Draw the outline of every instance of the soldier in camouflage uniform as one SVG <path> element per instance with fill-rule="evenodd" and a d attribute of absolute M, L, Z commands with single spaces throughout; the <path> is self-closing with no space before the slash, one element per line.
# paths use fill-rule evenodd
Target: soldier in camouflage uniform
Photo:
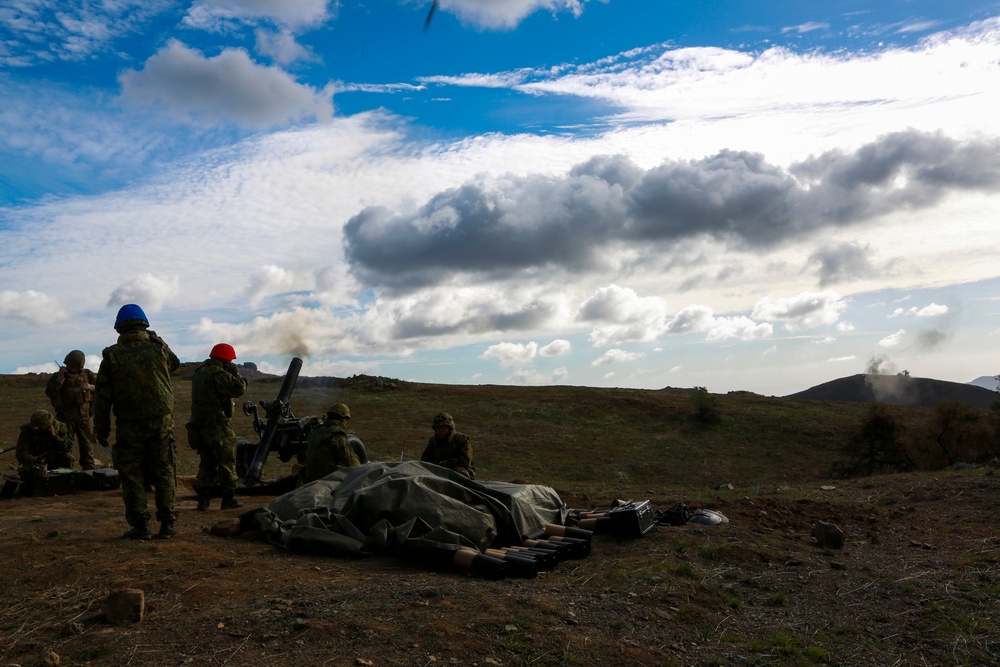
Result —
<path fill-rule="evenodd" d="M 129 539 L 149 539 L 151 532 L 147 502 L 146 483 L 155 488 L 156 517 L 160 523 L 158 537 L 169 538 L 176 534 L 175 485 L 175 452 L 173 434 L 173 397 L 170 376 L 179 366 L 179 360 L 162 339 L 148 329 L 148 320 L 140 307 L 128 303 L 119 310 L 115 324 L 119 336 L 116 344 L 104 349 L 96 383 L 94 410 L 96 436 L 101 445 L 107 448 L 111 427 L 112 409 L 116 419 L 116 440 L 112 454 L 122 486 L 126 520 L 132 527 L 122 535 Z"/>
<path fill-rule="evenodd" d="M 56 411 L 56 418 L 64 423 L 79 445 L 81 470 L 92 470 L 102 464 L 94 458 L 94 449 L 97 443 L 93 427 L 92 412 L 92 399 L 96 381 L 96 374 L 85 367 L 85 354 L 79 350 L 74 350 L 66 355 L 63 367 L 49 378 L 45 391 Z"/>
<path fill-rule="evenodd" d="M 238 476 L 236 469 L 236 435 L 230 424 L 235 399 L 244 395 L 248 382 L 239 373 L 233 361 L 237 357 L 233 347 L 223 342 L 214 346 L 209 357 L 194 373 L 192 380 L 192 398 L 191 419 L 187 426 L 189 444 L 200 453 L 200 461 L 195 490 L 198 496 L 197 510 L 204 511 L 209 508 L 211 489 L 217 486 L 222 494 L 221 508 L 225 510 L 241 507 L 243 503 L 234 498 Z"/>
<path fill-rule="evenodd" d="M 302 482 L 310 482 L 322 478 L 342 468 L 360 465 L 358 456 L 348 442 L 347 423 L 350 419 L 349 407 L 341 403 L 333 406 L 326 412 L 326 418 L 321 424 L 310 431 L 307 440 L 307 461 L 302 473 Z"/>
<path fill-rule="evenodd" d="M 455 431 L 455 422 L 449 413 L 440 412 L 433 419 L 432 425 L 435 435 L 430 438 L 424 451 L 421 456 L 421 461 L 433 463 L 453 470 L 471 479 L 475 479 L 475 472 L 472 459 L 473 455 L 473 449 L 469 436 Z"/>
<path fill-rule="evenodd" d="M 45 471 L 59 468 L 72 468 L 74 464 L 72 436 L 65 424 L 58 421 L 47 410 L 38 410 L 32 414 L 29 423 L 21 426 L 16 446 L 16 457 L 19 465 L 18 474 L 24 480 L 45 476 Z"/>

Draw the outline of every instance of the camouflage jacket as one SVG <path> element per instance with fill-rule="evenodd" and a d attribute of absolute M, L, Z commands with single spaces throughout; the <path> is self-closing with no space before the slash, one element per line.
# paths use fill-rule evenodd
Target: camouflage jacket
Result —
<path fill-rule="evenodd" d="M 95 434 L 106 439 L 110 435 L 112 410 L 118 421 L 138 421 L 171 414 L 174 404 L 170 375 L 179 367 L 180 361 L 163 340 L 152 331 L 141 329 L 130 329 L 121 333 L 116 344 L 104 349 L 101 364 L 97 376 L 94 405 Z"/>
<path fill-rule="evenodd" d="M 303 481 L 308 482 L 320 479 L 343 467 L 347 467 L 361 465 L 352 447 L 349 445 L 345 428 L 338 420 L 330 420 L 323 423 L 311 430 L 307 439 L 307 458 L 305 467 L 302 473 Z"/>
<path fill-rule="evenodd" d="M 435 435 L 429 439 L 426 447 L 421 456 L 421 461 L 428 462 L 451 468 L 462 468 L 471 471 L 473 467 L 472 462 L 473 452 L 472 443 L 467 435 L 452 430 L 447 439 L 439 440 Z"/>
<path fill-rule="evenodd" d="M 91 404 L 97 376 L 92 370 L 84 368 L 75 371 L 65 367 L 61 367 L 58 372 L 52 375 L 47 382 L 45 392 L 60 419 L 69 420 L 89 417 Z"/>
<path fill-rule="evenodd" d="M 21 467 L 43 466 L 48 462 L 54 461 L 72 452 L 74 444 L 73 437 L 64 423 L 54 419 L 50 429 L 36 430 L 29 424 L 22 425 L 16 446 L 16 458 Z"/>
<path fill-rule="evenodd" d="M 234 364 L 216 359 L 207 359 L 195 372 L 192 378 L 192 402 L 190 422 L 197 426 L 206 426 L 223 421 L 229 421 L 232 416 L 234 399 L 244 395 L 248 384 L 247 380 L 239 375 Z"/>

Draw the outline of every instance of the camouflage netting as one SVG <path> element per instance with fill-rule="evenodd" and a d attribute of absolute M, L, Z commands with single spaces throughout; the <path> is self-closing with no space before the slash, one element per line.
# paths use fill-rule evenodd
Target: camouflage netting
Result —
<path fill-rule="evenodd" d="M 412 462 L 371 463 L 344 469 L 293 490 L 244 517 L 244 522 L 261 530 L 265 540 L 293 551 L 318 555 L 359 556 L 382 552 L 415 557 L 451 552 L 460 548 L 481 551 L 489 547 L 521 544 L 526 536 L 550 523 L 563 524 L 567 510 L 554 490 L 546 486 L 475 481 L 431 463 Z"/>

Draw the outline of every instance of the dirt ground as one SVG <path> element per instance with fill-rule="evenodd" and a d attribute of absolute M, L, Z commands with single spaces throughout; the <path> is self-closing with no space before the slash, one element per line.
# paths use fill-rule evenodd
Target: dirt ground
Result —
<path fill-rule="evenodd" d="M 533 579 L 488 580 L 454 570 L 434 571 L 388 556 L 354 560 L 295 555 L 267 543 L 209 534 L 210 526 L 271 500 L 247 496 L 242 510 L 198 512 L 187 479 L 179 485 L 179 535 L 173 539 L 132 542 L 119 537 L 126 527 L 118 490 L 0 501 L 0 665 L 600 665 L 995 665 L 1000 657 L 1000 530 L 996 524 L 1000 477 L 989 467 L 963 471 L 889 476 L 759 494 L 757 489 L 720 489 L 711 506 L 731 519 L 724 526 L 657 526 L 641 538 L 625 540 L 598 534 L 588 557 L 564 562 Z M 146 600 L 145 617 L 136 624 L 113 626 L 102 617 L 101 603 L 110 591 L 140 588 Z M 820 548 L 810 534 L 818 521 L 834 522 L 847 534 L 843 549 Z M 562 495 L 568 508 L 603 505 Z M 652 507 L 663 511 L 681 498 L 653 498 Z"/>

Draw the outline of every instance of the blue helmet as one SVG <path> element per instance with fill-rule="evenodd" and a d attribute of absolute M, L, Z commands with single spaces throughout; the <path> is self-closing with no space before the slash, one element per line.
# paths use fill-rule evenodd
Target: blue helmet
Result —
<path fill-rule="evenodd" d="M 124 323 L 130 320 L 141 320 L 147 327 L 149 324 L 148 319 L 143 311 L 138 305 L 132 304 L 126 304 L 119 309 L 114 326 L 115 330 Z"/>

